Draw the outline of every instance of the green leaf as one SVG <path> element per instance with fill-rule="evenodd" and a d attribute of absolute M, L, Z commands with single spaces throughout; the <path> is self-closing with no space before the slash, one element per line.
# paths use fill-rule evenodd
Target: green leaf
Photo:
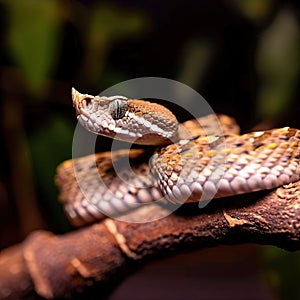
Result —
<path fill-rule="evenodd" d="M 60 36 L 61 22 L 59 0 L 1 0 L 5 7 L 8 14 L 7 45 L 9 52 L 22 73 L 28 85 L 30 91 L 36 93 L 40 93 L 44 88 L 51 70 L 55 64 Z"/>

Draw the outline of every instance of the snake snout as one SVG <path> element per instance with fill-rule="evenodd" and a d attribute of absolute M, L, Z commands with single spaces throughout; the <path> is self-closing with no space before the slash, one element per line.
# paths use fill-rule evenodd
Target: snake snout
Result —
<path fill-rule="evenodd" d="M 86 94 L 82 94 L 78 92 L 75 88 L 72 88 L 72 97 L 73 107 L 75 108 L 76 114 L 77 116 L 82 113 L 82 109 L 84 109 L 88 108 L 91 103 L 94 96 L 93 96 Z"/>

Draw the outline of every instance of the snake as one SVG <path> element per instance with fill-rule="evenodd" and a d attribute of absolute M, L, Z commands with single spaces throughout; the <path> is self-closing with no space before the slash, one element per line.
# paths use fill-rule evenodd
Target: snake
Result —
<path fill-rule="evenodd" d="M 65 161 L 58 166 L 55 180 L 59 190 L 59 200 L 63 203 L 65 212 L 73 225 L 82 226 L 99 221 L 108 216 L 112 217 L 125 214 L 142 204 L 158 203 L 162 198 L 164 203 L 184 205 L 190 203 L 244 194 L 262 190 L 268 190 L 300 180 L 300 130 L 288 127 L 278 128 L 241 134 L 235 119 L 225 115 L 209 115 L 180 123 L 172 112 L 161 104 L 141 99 L 129 99 L 123 96 L 114 96 L 108 97 L 97 95 L 82 94 L 72 88 L 72 100 L 78 122 L 87 130 L 95 134 L 139 145 L 139 147 L 98 153 Z"/>

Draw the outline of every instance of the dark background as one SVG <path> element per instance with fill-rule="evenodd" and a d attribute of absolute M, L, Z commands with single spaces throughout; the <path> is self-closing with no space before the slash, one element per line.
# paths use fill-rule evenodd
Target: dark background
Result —
<path fill-rule="evenodd" d="M 84 93 L 97 94 L 110 86 L 132 78 L 153 76 L 169 78 L 185 83 L 199 92 L 209 103 L 215 112 L 229 114 L 237 119 L 243 131 L 284 126 L 300 128 L 299 83 L 300 50 L 299 19 L 299 1 L 252 0 L 150 1 L 126 0 L 122 1 L 12 0 L 0 0 L 0 7 L 0 172 L 0 248 L 6 247 L 20 241 L 35 229 L 41 228 L 60 233 L 72 230 L 67 221 L 57 200 L 57 191 L 54 184 L 55 168 L 63 160 L 71 158 L 72 138 L 76 120 L 71 103 L 70 92 L 72 85 Z M 117 290 L 111 299 L 138 299 L 143 296 L 147 299 L 241 299 L 300 299 L 299 280 L 300 257 L 298 253 L 288 253 L 272 247 L 257 247 L 247 245 L 239 247 L 221 247 L 179 256 L 150 265 L 129 279 Z"/>

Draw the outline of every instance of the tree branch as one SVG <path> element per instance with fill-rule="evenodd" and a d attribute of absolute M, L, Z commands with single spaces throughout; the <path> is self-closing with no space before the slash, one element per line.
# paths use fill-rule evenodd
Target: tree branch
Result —
<path fill-rule="evenodd" d="M 227 198 L 214 200 L 205 208 L 200 210 L 195 207 L 187 206 L 177 214 L 173 214 L 160 220 L 148 223 L 128 223 L 107 219 L 97 224 L 60 236 L 44 231 L 38 231 L 31 234 L 23 243 L 7 249 L 2 252 L 0 258 L 0 299 L 31 299 L 36 294 L 45 298 L 65 298 L 95 289 L 103 295 L 116 285 L 116 283 L 137 268 L 139 264 L 157 256 L 165 255 L 190 248 L 205 248 L 223 244 L 230 244 L 253 243 L 274 245 L 291 251 L 300 249 L 300 181 L 268 192 L 260 192 Z M 135 215 L 154 213 L 148 207 L 134 212 Z"/>

